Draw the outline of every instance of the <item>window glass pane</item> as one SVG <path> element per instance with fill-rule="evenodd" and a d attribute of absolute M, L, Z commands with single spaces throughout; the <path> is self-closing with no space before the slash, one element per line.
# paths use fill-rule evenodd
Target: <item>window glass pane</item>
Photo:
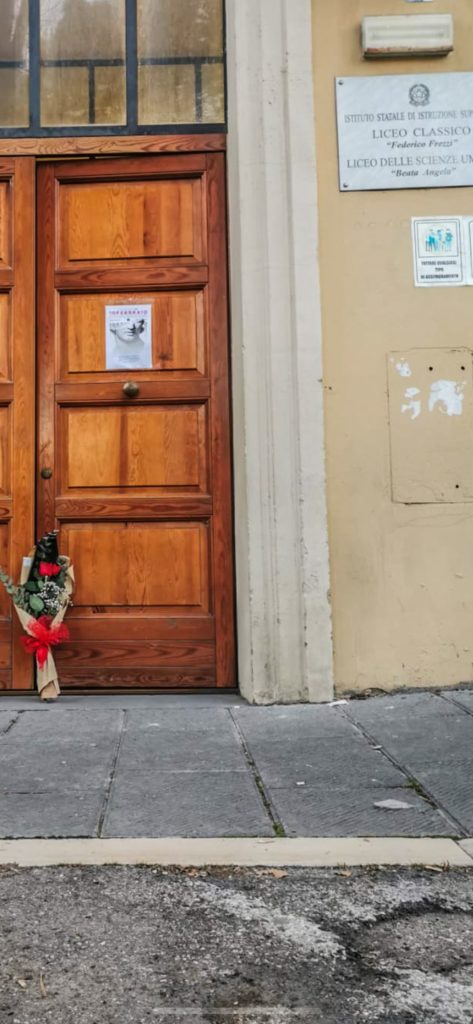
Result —
<path fill-rule="evenodd" d="M 152 65 L 143 67 L 140 72 L 140 122 L 145 124 L 190 123 L 195 122 L 195 76 L 193 67 L 179 65 L 169 66 Z"/>
<path fill-rule="evenodd" d="M 223 0 L 137 0 L 138 20 L 138 82 L 139 122 L 145 124 L 188 123 L 221 123 L 224 119 L 224 99 Z"/>
<path fill-rule="evenodd" d="M 0 127 L 26 127 L 29 123 L 29 110 L 28 37 L 28 0 L 1 0 L 1 16 L 2 30 L 0 34 Z"/>
<path fill-rule="evenodd" d="M 125 20 L 125 0 L 40 0 L 41 28 L 41 122 L 44 126 L 110 124 L 121 125 L 126 123 Z"/>
<path fill-rule="evenodd" d="M 222 0 L 138 0 L 138 46 L 140 58 L 147 57 L 180 57 L 188 55 L 196 57 L 215 56 L 222 56 L 223 48 L 223 21 Z"/>
<path fill-rule="evenodd" d="M 224 64 L 207 64 L 202 67 L 202 91 L 203 121 L 209 123 L 223 123 L 225 119 L 225 103 Z"/>

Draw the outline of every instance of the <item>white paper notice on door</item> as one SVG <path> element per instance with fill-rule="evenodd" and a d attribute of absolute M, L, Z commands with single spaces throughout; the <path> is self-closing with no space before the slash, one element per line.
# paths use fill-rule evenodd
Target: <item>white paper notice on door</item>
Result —
<path fill-rule="evenodd" d="M 140 370 L 152 368 L 152 304 L 138 305 L 130 305 L 105 306 L 106 367 L 106 370 Z"/>

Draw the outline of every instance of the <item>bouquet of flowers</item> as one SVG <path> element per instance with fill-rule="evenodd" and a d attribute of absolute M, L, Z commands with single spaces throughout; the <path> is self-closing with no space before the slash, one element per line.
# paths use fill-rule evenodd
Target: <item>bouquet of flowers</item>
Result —
<path fill-rule="evenodd" d="M 69 632 L 63 622 L 74 588 L 74 574 L 69 558 L 58 555 L 57 534 L 54 530 L 42 538 L 28 556 L 24 556 L 19 586 L 15 585 L 12 579 L 0 568 L 0 580 L 12 600 L 21 623 L 27 635 L 21 638 L 24 648 L 36 657 L 38 690 L 42 699 L 51 700 L 56 698 L 60 692 L 57 673 L 51 648 L 69 639 Z"/>

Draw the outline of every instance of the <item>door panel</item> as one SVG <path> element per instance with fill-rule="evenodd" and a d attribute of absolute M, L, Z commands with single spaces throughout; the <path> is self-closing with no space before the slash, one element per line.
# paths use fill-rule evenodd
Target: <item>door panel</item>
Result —
<path fill-rule="evenodd" d="M 8 497 L 11 493 L 11 451 L 12 431 L 11 426 L 12 405 L 0 406 L 0 494 Z"/>
<path fill-rule="evenodd" d="M 210 603 L 208 581 L 208 543 L 207 528 L 202 524 L 161 523 L 140 525 L 136 524 L 116 523 L 110 524 L 83 525 L 68 524 L 63 527 L 63 539 L 77 572 L 77 585 L 74 600 L 74 606 L 120 606 L 158 609 L 162 607 L 179 607 L 208 612 Z"/>
<path fill-rule="evenodd" d="M 13 192 L 13 182 L 16 168 L 13 161 L 6 162 L 2 161 L 0 173 L 2 173 L 3 180 L 0 180 L 0 269 L 12 269 L 12 262 L 11 258 L 12 248 L 12 241 L 15 228 L 13 221 L 14 215 Z"/>
<path fill-rule="evenodd" d="M 152 344 L 153 368 L 162 371 L 193 371 L 197 374 L 204 375 L 207 367 L 206 348 L 206 324 L 205 297 L 203 291 L 190 290 L 181 292 L 148 292 L 128 294 L 127 299 L 132 303 L 143 303 L 151 305 L 153 331 Z M 106 305 L 117 305 L 124 300 L 122 293 L 111 293 L 84 295 L 62 294 L 59 299 L 61 380 L 80 373 L 106 373 L 104 334 L 103 328 Z M 0 318 L 5 315 L 0 304 Z"/>
<path fill-rule="evenodd" d="M 207 407 L 196 403 L 188 406 L 183 404 L 167 405 L 158 405 L 133 407 L 113 406 L 90 409 L 62 407 L 58 427 L 59 438 L 64 450 L 59 486 L 65 496 L 69 490 L 104 490 L 122 493 L 123 488 L 138 490 L 171 490 L 175 488 L 207 492 Z M 1 453 L 0 449 L 0 483 L 1 479 Z"/>
<path fill-rule="evenodd" d="M 67 686 L 235 686 L 225 227 L 224 164 L 221 155 L 185 155 L 43 165 L 39 171 L 39 391 L 38 468 L 52 467 L 51 480 L 38 479 L 39 530 L 61 528 L 61 549 L 70 555 L 76 568 L 77 592 L 68 619 L 72 641 L 59 651 L 60 679 Z M 151 357 L 148 369 L 106 370 L 105 319 L 106 306 L 150 305 L 152 321 Z M 122 386 L 131 380 L 138 385 L 138 395 L 127 398 Z"/>
<path fill-rule="evenodd" d="M 0 292 L 0 380 L 6 382 L 10 380 L 12 371 L 11 346 L 11 292 Z M 3 215 L 0 210 L 0 217 Z"/>
<path fill-rule="evenodd" d="M 0 564 L 18 579 L 22 556 L 27 553 L 32 544 L 34 519 L 34 251 L 35 160 L 27 158 L 0 160 Z M 0 688 L 26 689 L 32 685 L 32 662 L 19 643 L 21 628 L 2 587 L 0 593 Z"/>
<path fill-rule="evenodd" d="M 60 267 L 75 261 L 120 260 L 141 260 L 148 258 L 185 256 L 201 259 L 201 237 L 194 234 L 194 187 L 192 182 L 160 182 L 158 186 L 153 182 L 125 182 L 121 183 L 65 186 L 61 191 L 60 207 L 61 233 Z M 159 233 L 149 230 L 150 223 L 159 224 Z M 196 222 L 200 224 L 201 216 L 199 208 L 196 212 Z"/>
<path fill-rule="evenodd" d="M 12 530 L 12 524 L 11 520 L 5 521 L 11 514 L 11 509 L 5 501 L 5 508 L 0 504 L 0 514 L 3 521 L 0 521 L 0 565 L 4 567 L 10 566 L 12 574 L 14 573 L 14 567 L 10 565 L 10 537 Z M 10 601 L 3 587 L 0 587 L 0 639 L 10 645 L 11 643 L 11 629 L 10 625 L 11 615 L 11 606 Z M 6 685 L 5 681 L 5 676 L 1 677 L 2 681 L 1 689 Z M 11 669 L 11 657 L 8 661 L 8 668 Z"/>

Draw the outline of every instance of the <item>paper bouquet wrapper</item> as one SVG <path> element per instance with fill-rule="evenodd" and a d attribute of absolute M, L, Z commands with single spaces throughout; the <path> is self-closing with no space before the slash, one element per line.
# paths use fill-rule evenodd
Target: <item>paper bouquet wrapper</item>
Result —
<path fill-rule="evenodd" d="M 57 695 L 61 694 L 55 662 L 50 650 L 47 659 L 42 668 L 37 665 L 37 687 L 39 695 L 48 684 L 52 683 Z M 64 619 L 74 588 L 74 571 L 69 559 L 65 559 L 67 566 L 63 605 L 52 621 L 51 627 L 59 625 Z M 26 633 L 34 637 L 33 627 L 37 619 L 15 605 L 18 617 Z M 24 560 L 20 580 L 22 585 L 28 581 L 29 567 Z M 34 548 L 28 557 L 34 557 Z"/>

